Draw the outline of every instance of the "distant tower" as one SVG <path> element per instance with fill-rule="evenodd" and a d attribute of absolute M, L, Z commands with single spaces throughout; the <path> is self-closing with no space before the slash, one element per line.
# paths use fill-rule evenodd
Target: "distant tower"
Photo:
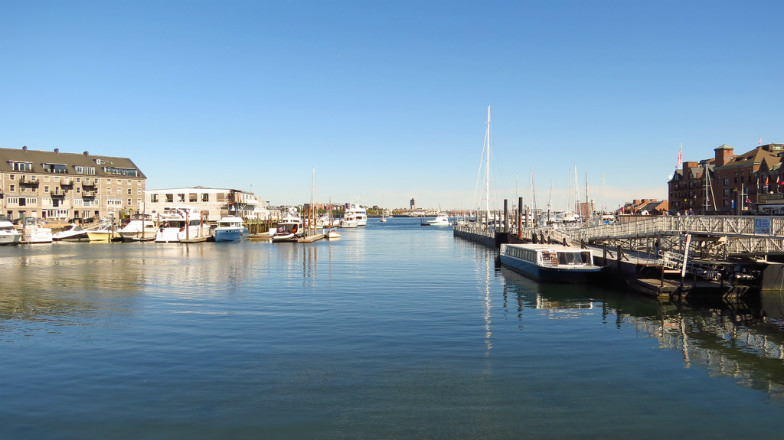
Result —
<path fill-rule="evenodd" d="M 415 208 L 416 210 L 416 205 L 415 198 L 411 198 L 410 201 L 410 209 L 414 210 Z"/>

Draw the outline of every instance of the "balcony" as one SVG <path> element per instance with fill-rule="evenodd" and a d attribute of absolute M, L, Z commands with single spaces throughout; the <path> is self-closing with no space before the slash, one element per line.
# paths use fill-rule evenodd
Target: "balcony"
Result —
<path fill-rule="evenodd" d="M 82 193 L 82 197 L 85 198 L 94 198 L 96 195 L 96 191 L 83 191 Z"/>
<path fill-rule="evenodd" d="M 66 191 L 58 187 L 55 187 L 50 194 L 54 197 L 64 197 L 66 193 Z"/>
<path fill-rule="evenodd" d="M 85 188 L 89 187 L 94 188 L 96 185 L 95 181 L 87 181 L 85 180 L 82 184 L 83 187 Z"/>
<path fill-rule="evenodd" d="M 60 186 L 72 186 L 73 184 L 74 183 L 72 178 L 62 178 L 60 181 Z"/>
<path fill-rule="evenodd" d="M 34 176 L 25 175 L 21 175 L 19 179 L 19 183 L 20 185 L 33 186 L 38 186 L 40 181 L 34 178 Z"/>

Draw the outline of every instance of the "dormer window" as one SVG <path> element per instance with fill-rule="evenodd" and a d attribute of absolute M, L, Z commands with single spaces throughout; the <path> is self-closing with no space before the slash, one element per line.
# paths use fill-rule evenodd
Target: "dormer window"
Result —
<path fill-rule="evenodd" d="M 13 171 L 32 171 L 32 163 L 30 162 L 22 162 L 10 161 L 8 162 L 11 167 Z"/>
<path fill-rule="evenodd" d="M 63 164 L 43 163 L 41 164 L 43 171 L 48 173 L 63 174 L 67 173 L 67 166 Z"/>

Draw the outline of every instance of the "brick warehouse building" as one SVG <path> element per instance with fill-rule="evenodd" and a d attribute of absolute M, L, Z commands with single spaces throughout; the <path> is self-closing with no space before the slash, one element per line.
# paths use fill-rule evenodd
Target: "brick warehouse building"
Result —
<path fill-rule="evenodd" d="M 676 170 L 668 184 L 668 193 L 671 211 L 684 213 L 734 215 L 746 213 L 752 214 L 784 214 L 784 144 L 766 144 L 739 155 L 735 155 L 733 147 L 726 145 L 716 147 L 714 157 L 697 162 L 684 162 L 681 169 Z"/>
<path fill-rule="evenodd" d="M 53 151 L 36 151 L 23 147 L 18 149 L 0 149 L 0 213 L 12 219 L 23 217 L 36 217 L 61 221 L 73 218 L 103 217 L 110 213 L 136 213 L 143 207 L 146 177 L 130 159 L 124 158 L 90 155 L 86 150 L 83 154 L 61 153 L 58 148 Z"/>

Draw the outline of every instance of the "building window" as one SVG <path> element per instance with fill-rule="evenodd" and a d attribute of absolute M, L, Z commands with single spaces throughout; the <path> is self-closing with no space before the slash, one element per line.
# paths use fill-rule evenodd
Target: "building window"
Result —
<path fill-rule="evenodd" d="M 132 190 L 130 189 L 127 190 L 128 195 L 132 195 Z"/>
<path fill-rule="evenodd" d="M 75 166 L 74 165 L 74 169 L 77 174 L 90 175 L 95 175 L 96 171 L 96 167 Z"/>
<path fill-rule="evenodd" d="M 63 164 L 59 164 L 41 163 L 44 172 L 56 174 L 63 174 L 67 173 L 67 166 Z"/>
<path fill-rule="evenodd" d="M 158 194 L 151 194 L 151 202 L 156 203 L 158 202 Z"/>
<path fill-rule="evenodd" d="M 197 197 L 199 196 L 195 193 L 190 193 L 189 196 L 189 202 L 194 203 L 192 202 L 197 202 Z"/>
<path fill-rule="evenodd" d="M 15 191 L 15 185 L 11 184 L 13 185 L 10 185 L 10 190 L 11 192 Z"/>
<path fill-rule="evenodd" d="M 203 195 L 202 193 L 201 201 L 204 202 L 209 202 L 209 195 L 208 193 L 204 193 Z"/>
<path fill-rule="evenodd" d="M 173 194 L 166 194 L 166 202 L 169 203 L 173 203 L 174 199 L 174 198 Z"/>
<path fill-rule="evenodd" d="M 49 193 L 49 186 L 44 186 L 44 191 L 45 193 Z"/>

